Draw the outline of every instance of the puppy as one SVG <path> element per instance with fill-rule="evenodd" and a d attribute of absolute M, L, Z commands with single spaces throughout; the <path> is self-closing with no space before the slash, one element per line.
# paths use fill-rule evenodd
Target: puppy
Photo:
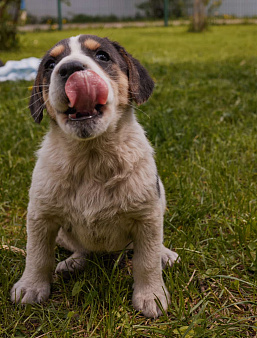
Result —
<path fill-rule="evenodd" d="M 50 286 L 54 265 L 54 248 L 56 242 L 74 253 L 69 258 L 57 265 L 56 274 L 85 268 L 86 256 L 89 252 L 108 252 L 127 249 L 132 242 L 134 252 L 133 263 L 134 290 L 132 300 L 134 308 L 140 311 L 147 317 L 157 317 L 163 313 L 157 304 L 161 302 L 163 310 L 167 310 L 170 297 L 162 279 L 162 266 L 172 265 L 179 255 L 163 246 L 163 216 L 165 209 L 165 195 L 163 186 L 158 175 L 153 155 L 153 150 L 146 138 L 144 131 L 135 118 L 131 102 L 138 104 L 145 102 L 151 94 L 155 85 L 143 66 L 116 42 L 90 35 L 81 35 L 60 41 L 46 53 L 40 65 L 31 96 L 30 105 L 31 114 L 36 122 L 40 123 L 45 108 L 50 117 L 50 130 L 46 135 L 38 152 L 38 159 L 33 173 L 27 217 L 27 247 L 26 268 L 21 278 L 13 287 L 11 291 L 12 302 L 33 303 L 46 301 L 50 294 Z"/>

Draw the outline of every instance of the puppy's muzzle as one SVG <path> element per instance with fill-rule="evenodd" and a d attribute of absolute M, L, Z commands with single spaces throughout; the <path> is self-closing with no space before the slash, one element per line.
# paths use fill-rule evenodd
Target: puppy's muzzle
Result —
<path fill-rule="evenodd" d="M 69 76 L 73 74 L 74 72 L 81 71 L 85 70 L 87 67 L 80 62 L 78 61 L 72 61 L 62 64 L 60 68 L 59 69 L 59 74 L 61 78 L 66 82 L 69 77 Z"/>
<path fill-rule="evenodd" d="M 64 113 L 68 116 L 70 121 L 83 121 L 102 116 L 103 111 L 102 108 L 107 102 L 108 96 L 108 86 L 102 77 L 79 61 L 70 61 L 61 65 L 58 71 L 58 73 L 64 85 L 65 96 L 69 107 Z"/>

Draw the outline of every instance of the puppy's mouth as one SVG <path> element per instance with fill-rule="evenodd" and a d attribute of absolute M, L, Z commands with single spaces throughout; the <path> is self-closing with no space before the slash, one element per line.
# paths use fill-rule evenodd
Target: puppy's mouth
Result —
<path fill-rule="evenodd" d="M 102 116 L 103 112 L 103 109 L 104 105 L 98 104 L 94 107 L 93 111 L 85 112 L 78 112 L 74 107 L 70 107 L 63 113 L 68 116 L 69 120 L 74 121 L 80 121 L 89 120 L 98 117 Z"/>
<path fill-rule="evenodd" d="M 68 116 L 69 120 L 74 121 L 82 121 L 89 120 L 94 118 L 99 117 L 103 114 L 103 107 L 106 105 L 108 97 L 108 87 L 105 81 L 97 74 L 91 70 L 84 70 L 72 73 L 65 84 L 65 92 L 69 102 L 68 104 L 69 108 L 64 113 Z"/>

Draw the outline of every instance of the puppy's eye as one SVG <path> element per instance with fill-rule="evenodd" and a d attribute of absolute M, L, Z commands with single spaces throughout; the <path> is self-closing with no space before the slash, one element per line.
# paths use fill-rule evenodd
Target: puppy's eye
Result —
<path fill-rule="evenodd" d="M 53 70 L 55 66 L 56 65 L 54 60 L 48 60 L 45 65 L 45 69 L 48 70 Z"/>
<path fill-rule="evenodd" d="M 110 58 L 109 54 L 103 51 L 98 51 L 96 54 L 96 58 L 101 61 L 105 61 L 106 62 L 110 60 Z"/>

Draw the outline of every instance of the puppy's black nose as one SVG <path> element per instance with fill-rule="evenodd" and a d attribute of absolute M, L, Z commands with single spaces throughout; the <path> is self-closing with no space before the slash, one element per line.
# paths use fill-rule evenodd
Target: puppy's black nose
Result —
<path fill-rule="evenodd" d="M 78 61 L 69 61 L 71 62 L 64 63 L 64 64 L 60 66 L 59 71 L 60 76 L 64 79 L 67 80 L 70 75 L 77 71 L 81 71 L 87 68 L 80 62 Z"/>

